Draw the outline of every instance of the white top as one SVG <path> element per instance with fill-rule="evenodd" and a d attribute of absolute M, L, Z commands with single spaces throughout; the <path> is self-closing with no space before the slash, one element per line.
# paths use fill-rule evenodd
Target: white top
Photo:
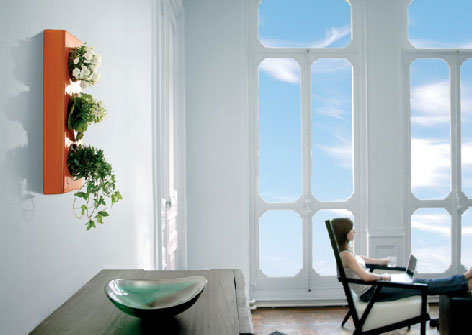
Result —
<path fill-rule="evenodd" d="M 359 297 L 366 292 L 371 288 L 371 285 L 364 285 L 352 283 L 347 284 L 349 285 L 350 289 L 354 291 L 358 297 Z M 341 254 L 344 252 L 350 252 L 354 257 L 358 263 L 361 267 L 363 270 L 367 271 L 365 264 L 365 261 L 359 256 L 350 250 L 345 250 L 340 253 Z M 358 279 L 362 279 L 356 273 L 349 268 L 343 267 L 347 278 Z"/>

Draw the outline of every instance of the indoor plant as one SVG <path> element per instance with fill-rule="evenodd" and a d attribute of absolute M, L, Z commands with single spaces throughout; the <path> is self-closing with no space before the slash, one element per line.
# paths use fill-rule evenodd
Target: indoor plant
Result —
<path fill-rule="evenodd" d="M 69 106 L 69 114 L 67 124 L 68 128 L 77 131 L 76 140 L 81 139 L 88 126 L 92 123 L 96 123 L 101 122 L 106 113 L 105 107 L 102 101 L 95 100 L 90 94 L 80 93 L 82 94 L 76 94 L 71 97 Z"/>
<path fill-rule="evenodd" d="M 115 203 L 122 199 L 120 192 L 115 188 L 115 175 L 113 174 L 112 167 L 105 159 L 102 150 L 89 146 L 72 144 L 69 149 L 69 154 L 67 160 L 69 171 L 73 177 L 80 178 L 84 178 L 85 184 L 79 191 L 74 194 L 75 197 L 73 206 L 74 212 L 78 218 L 87 217 L 87 230 L 93 227 L 96 227 L 96 223 L 103 223 L 103 218 L 108 216 L 108 209 Z M 82 199 L 84 203 L 79 207 L 75 206 L 77 199 Z"/>
<path fill-rule="evenodd" d="M 74 81 L 80 80 L 80 86 L 84 89 L 90 85 L 94 85 L 100 78 L 100 74 L 97 70 L 101 63 L 101 55 L 95 52 L 93 47 L 87 46 L 85 42 L 82 46 L 74 48 L 70 50 L 68 62 L 69 68 L 70 78 Z"/>

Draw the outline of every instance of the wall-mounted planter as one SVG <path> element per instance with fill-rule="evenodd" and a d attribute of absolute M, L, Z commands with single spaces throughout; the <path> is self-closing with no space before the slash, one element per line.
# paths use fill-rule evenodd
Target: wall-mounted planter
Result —
<path fill-rule="evenodd" d="M 67 129 L 67 119 L 70 94 L 77 90 L 78 85 L 70 81 L 68 65 L 68 59 L 70 48 L 81 46 L 82 42 L 64 30 L 44 30 L 43 70 L 43 194 L 58 194 L 80 189 L 82 185 L 82 180 L 75 180 L 70 174 L 66 162 L 70 145 L 74 138 L 73 130 Z"/>

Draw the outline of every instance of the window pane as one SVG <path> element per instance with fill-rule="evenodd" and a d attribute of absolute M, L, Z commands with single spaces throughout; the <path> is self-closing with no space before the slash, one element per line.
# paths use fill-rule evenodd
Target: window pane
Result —
<path fill-rule="evenodd" d="M 450 111 L 449 74 L 449 68 L 443 60 L 435 59 L 417 59 L 412 64 L 410 69 L 411 87 L 411 181 L 412 192 L 418 199 L 443 199 L 450 193 Z"/>
<path fill-rule="evenodd" d="M 263 60 L 259 67 L 259 192 L 262 198 L 269 202 L 293 202 L 300 196 L 302 188 L 300 109 L 300 66 L 294 59 L 280 59 L 272 58 Z"/>
<path fill-rule="evenodd" d="M 279 211 L 272 210 L 263 214 L 259 221 L 259 258 L 261 271 L 268 276 L 294 276 L 303 268 L 303 258 L 302 221 L 300 217 L 296 212 L 287 210 Z"/>
<path fill-rule="evenodd" d="M 468 270 L 472 265 L 472 209 L 468 208 L 470 209 L 466 210 L 462 216 L 462 232 L 461 237 L 462 235 L 461 250 L 461 262 Z"/>
<path fill-rule="evenodd" d="M 449 214 L 445 209 L 433 208 L 420 208 L 411 217 L 411 251 L 418 259 L 418 263 L 417 268 L 419 273 L 440 273 L 444 272 L 449 268 L 451 259 L 451 218 Z"/>
<path fill-rule="evenodd" d="M 258 19 L 259 39 L 264 46 L 269 47 L 343 47 L 347 46 L 351 39 L 350 28 L 350 7 L 346 1 L 342 0 L 297 0 L 293 1 L 281 0 L 263 0 L 259 6 Z"/>
<path fill-rule="evenodd" d="M 472 12 L 472 1 L 468 0 L 456 0 L 452 1 L 438 0 L 413 0 L 409 9 L 409 34 L 412 45 L 418 48 L 472 48 L 472 22 L 469 17 Z"/>
<path fill-rule="evenodd" d="M 461 120 L 462 142 L 462 151 L 461 155 L 462 163 L 462 191 L 470 198 L 472 198 L 472 60 L 470 59 L 463 63 L 461 70 Z"/>
<path fill-rule="evenodd" d="M 318 200 L 325 201 L 345 200 L 353 193 L 353 163 L 352 134 L 352 65 L 345 59 L 326 59 L 318 59 L 312 66 L 312 193 Z"/>
<path fill-rule="evenodd" d="M 313 252 L 312 256 L 313 262 L 313 267 L 316 272 L 317 273 L 322 276 L 336 276 L 336 264 L 327 230 L 326 231 L 325 221 L 340 217 L 347 217 L 353 220 L 353 216 L 350 211 L 341 209 L 331 209 L 329 210 L 322 210 L 316 213 L 313 218 Z"/>

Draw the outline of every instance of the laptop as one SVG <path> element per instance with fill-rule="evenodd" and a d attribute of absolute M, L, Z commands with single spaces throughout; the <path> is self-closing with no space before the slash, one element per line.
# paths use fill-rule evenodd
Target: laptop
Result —
<path fill-rule="evenodd" d="M 391 281 L 394 282 L 405 282 L 410 283 L 414 281 L 416 267 L 417 263 L 417 259 L 414 255 L 410 255 L 409 262 L 408 260 L 408 265 L 405 272 L 401 273 L 399 273 L 391 274 Z"/>

